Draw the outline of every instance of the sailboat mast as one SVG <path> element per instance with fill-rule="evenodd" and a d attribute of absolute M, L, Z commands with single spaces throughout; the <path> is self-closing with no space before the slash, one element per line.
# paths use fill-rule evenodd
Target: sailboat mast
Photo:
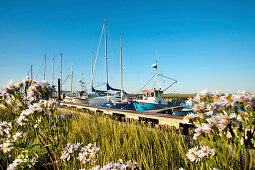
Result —
<path fill-rule="evenodd" d="M 121 101 L 123 98 L 123 81 L 122 70 L 123 72 L 122 63 L 122 34 L 121 36 Z"/>
<path fill-rule="evenodd" d="M 158 83 L 158 77 L 157 64 L 157 54 L 156 56 L 156 83 Z"/>
<path fill-rule="evenodd" d="M 62 93 L 62 53 L 60 53 L 60 77 L 61 75 L 60 80 L 61 78 L 60 83 L 60 90 Z"/>
<path fill-rule="evenodd" d="M 106 66 L 106 82 L 108 85 L 108 71 L 107 58 L 107 34 L 106 30 L 107 32 L 106 27 L 106 19 L 104 20 L 105 28 L 105 52 Z"/>
<path fill-rule="evenodd" d="M 45 52 L 44 59 L 44 80 L 46 80 L 46 54 Z"/>
<path fill-rule="evenodd" d="M 73 76 L 73 65 L 72 63 L 71 70 L 71 94 L 72 92 L 72 88 Z"/>
<path fill-rule="evenodd" d="M 33 80 L 33 73 L 32 70 L 33 72 L 32 66 L 31 64 L 31 80 Z"/>
<path fill-rule="evenodd" d="M 52 86 L 54 83 L 54 57 L 53 55 L 53 59 L 52 72 Z"/>
<path fill-rule="evenodd" d="M 92 72 L 91 72 L 93 76 L 93 51 L 92 53 Z M 93 81 L 92 84 L 93 86 Z"/>

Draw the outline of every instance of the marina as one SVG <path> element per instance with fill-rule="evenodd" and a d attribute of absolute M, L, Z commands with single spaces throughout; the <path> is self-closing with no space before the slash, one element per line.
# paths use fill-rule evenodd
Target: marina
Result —
<path fill-rule="evenodd" d="M 18 169 L 67 170 L 187 170 L 207 169 L 212 170 L 231 169 L 255 170 L 255 91 L 254 87 L 255 37 L 255 1 L 186 1 L 74 1 L 3 1 L 0 6 L 1 26 L 0 33 L 1 37 L 0 48 L 1 67 L 0 112 L 0 161 L 1 169 L 14 170 Z"/>

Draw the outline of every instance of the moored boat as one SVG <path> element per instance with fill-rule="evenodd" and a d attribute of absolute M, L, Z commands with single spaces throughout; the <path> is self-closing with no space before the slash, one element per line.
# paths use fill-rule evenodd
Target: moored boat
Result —
<path fill-rule="evenodd" d="M 134 106 L 137 111 L 141 111 L 154 110 L 167 108 L 171 107 L 180 106 L 180 103 L 178 102 L 171 102 L 163 100 L 163 92 L 177 82 L 177 81 L 171 78 L 166 77 L 161 74 L 159 75 L 157 69 L 157 58 L 156 60 L 156 64 L 153 64 L 152 67 L 155 68 L 156 72 L 156 73 L 152 78 L 155 76 L 156 76 L 156 78 L 153 86 L 151 90 L 144 90 L 142 91 L 143 95 L 143 99 L 141 100 L 135 100 L 133 104 L 134 104 Z M 158 76 L 161 76 L 168 79 L 175 81 L 165 89 L 163 90 L 158 80 Z M 157 84 L 159 87 L 158 91 L 155 87 L 156 87 Z"/>
<path fill-rule="evenodd" d="M 163 91 L 161 90 L 143 90 L 143 99 L 141 100 L 137 100 L 133 103 L 136 110 L 139 111 L 155 110 L 160 109 L 172 107 L 177 106 L 179 106 L 179 104 L 171 102 L 170 102 L 163 100 Z"/>

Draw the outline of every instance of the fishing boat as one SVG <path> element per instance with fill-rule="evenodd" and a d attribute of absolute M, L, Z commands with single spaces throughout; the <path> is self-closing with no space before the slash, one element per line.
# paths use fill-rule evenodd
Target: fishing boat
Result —
<path fill-rule="evenodd" d="M 177 82 L 177 81 L 171 78 L 166 77 L 161 74 L 158 74 L 157 65 L 157 58 L 156 60 L 156 64 L 153 64 L 152 67 L 155 68 L 156 72 L 156 73 L 152 78 L 155 76 L 156 76 L 155 82 L 154 83 L 152 89 L 143 90 L 142 93 L 143 93 L 143 97 L 142 100 L 135 100 L 134 103 L 133 103 L 136 110 L 139 111 L 155 110 L 159 109 L 168 108 L 181 105 L 178 103 L 176 103 L 163 100 L 163 92 L 169 88 L 174 84 Z M 163 91 L 161 86 L 158 80 L 158 76 L 162 76 L 163 77 L 175 81 L 170 85 L 165 89 Z M 159 88 L 157 90 L 156 88 L 157 84 Z"/>
<path fill-rule="evenodd" d="M 123 109 L 129 110 L 133 110 L 135 109 L 133 103 L 128 97 L 127 93 L 123 90 L 123 77 L 122 70 L 123 72 L 122 61 L 122 34 L 121 37 L 121 56 L 120 54 L 121 62 L 121 68 L 120 66 L 121 72 L 121 88 L 120 92 L 117 92 L 112 100 L 104 103 L 104 107 L 112 108 Z"/>

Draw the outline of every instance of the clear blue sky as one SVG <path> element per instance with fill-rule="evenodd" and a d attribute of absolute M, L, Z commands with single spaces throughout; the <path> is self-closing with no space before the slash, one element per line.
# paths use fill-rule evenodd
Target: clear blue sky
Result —
<path fill-rule="evenodd" d="M 222 92 L 235 92 L 239 89 L 255 93 L 255 0 L 234 0 L 224 1 L 220 0 L 208 1 L 203 0 L 161 1 L 140 0 L 112 1 L 99 0 L 81 1 L 54 0 L 8 1 L 1 0 L 0 5 L 0 87 L 11 80 L 16 81 L 24 78 L 29 70 L 30 65 L 33 65 L 34 78 L 37 74 L 45 52 L 47 56 L 47 80 L 52 82 L 52 56 L 55 56 L 55 80 L 59 75 L 59 53 L 63 52 L 63 80 L 70 73 L 72 61 L 74 69 L 74 89 L 80 89 L 79 80 L 84 73 L 86 82 L 91 80 L 91 52 L 96 53 L 104 18 L 108 20 L 109 36 L 108 42 L 109 46 L 109 83 L 116 88 L 120 88 L 120 34 L 123 34 L 123 64 L 125 68 L 124 73 L 124 87 L 127 92 L 136 93 L 150 78 L 154 72 L 150 65 L 154 63 L 157 51 L 159 71 L 166 75 L 179 81 L 166 92 L 170 93 L 174 91 L 178 93 L 194 93 L 207 88 L 213 90 L 217 89 Z M 104 49 L 101 47 L 96 70 L 95 81 L 101 82 L 105 81 Z M 37 80 L 43 80 L 43 66 L 38 75 Z M 64 89 L 70 89 L 70 79 L 64 84 Z M 165 86 L 172 82 L 164 82 Z"/>

